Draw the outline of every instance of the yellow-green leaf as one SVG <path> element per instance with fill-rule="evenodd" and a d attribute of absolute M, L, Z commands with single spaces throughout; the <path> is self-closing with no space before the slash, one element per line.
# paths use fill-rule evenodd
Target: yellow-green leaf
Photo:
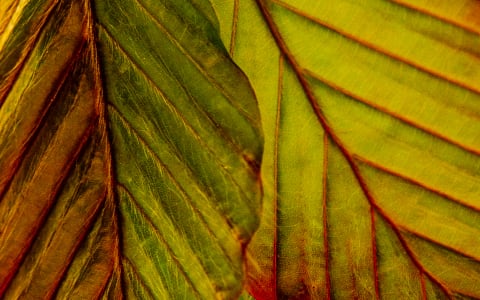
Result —
<path fill-rule="evenodd" d="M 480 4 L 474 0 L 401 0 L 397 1 L 371 0 L 308 1 L 304 0 L 213 0 L 221 22 L 223 42 L 230 47 L 230 53 L 250 79 L 258 96 L 266 142 L 262 170 L 264 189 L 264 210 L 261 226 L 248 250 L 248 290 L 258 299 L 480 299 Z"/>
<path fill-rule="evenodd" d="M 220 39 L 215 12 L 208 1 L 90 0 L 59 1 L 55 0 L 7 0 L 0 4 L 0 169 L 0 298 L 5 299 L 228 299 L 238 297 L 243 287 L 243 250 L 258 226 L 261 196 L 258 175 L 262 145 L 257 105 L 251 88 L 245 76 L 231 60 Z"/>

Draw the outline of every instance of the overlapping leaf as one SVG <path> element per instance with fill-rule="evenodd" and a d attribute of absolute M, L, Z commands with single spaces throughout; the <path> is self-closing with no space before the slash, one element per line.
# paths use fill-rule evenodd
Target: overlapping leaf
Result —
<path fill-rule="evenodd" d="M 135 0 L 101 1 L 12 1 L 1 3 L 0 45 L 0 297 L 7 299 L 44 299 L 54 297 L 62 299 L 169 299 L 201 299 L 230 298 L 240 295 L 243 281 L 243 249 L 258 225 L 260 194 L 257 174 L 262 147 L 256 102 L 246 78 L 231 61 L 217 34 L 217 21 L 210 3 L 201 0 L 188 2 Z"/>
<path fill-rule="evenodd" d="M 261 226 L 248 250 L 249 291 L 258 299 L 461 299 L 480 298 L 480 49 L 479 2 L 470 0 L 454 1 L 393 1 L 373 0 L 363 1 L 243 0 L 229 1 L 215 0 L 215 4 L 223 29 L 223 38 L 235 60 L 249 76 L 259 99 L 266 141 L 263 165 L 264 212 Z"/>

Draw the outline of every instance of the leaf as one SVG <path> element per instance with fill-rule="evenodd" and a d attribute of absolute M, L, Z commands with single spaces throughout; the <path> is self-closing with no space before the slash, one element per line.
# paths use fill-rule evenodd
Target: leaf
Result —
<path fill-rule="evenodd" d="M 11 0 L 0 3 L 1 20 L 0 27 L 0 286 L 0 299 L 122 299 L 209 299 L 237 297 L 243 289 L 243 250 L 259 224 L 260 198 L 258 175 L 262 145 L 257 105 L 251 88 L 246 78 L 230 59 L 219 37 L 217 19 L 209 2 L 200 0 L 190 2 L 133 0 L 95 1 L 62 1 L 50 0 L 20 1 Z"/>
<path fill-rule="evenodd" d="M 411 1 L 357 1 L 247 0 L 227 1 L 217 0 L 213 3 L 219 15 L 224 43 L 230 46 L 230 53 L 249 78 L 258 96 L 266 142 L 262 168 L 264 191 L 264 212 L 260 228 L 247 250 L 248 290 L 258 299 L 480 299 L 480 104 L 480 8 L 478 1 Z"/>

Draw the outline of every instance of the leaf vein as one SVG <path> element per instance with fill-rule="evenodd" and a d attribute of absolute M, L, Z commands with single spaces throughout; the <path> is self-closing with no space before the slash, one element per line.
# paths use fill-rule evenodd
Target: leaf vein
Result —
<path fill-rule="evenodd" d="M 402 231 L 407 232 L 419 238 L 428 242 L 436 245 L 453 252 L 457 253 L 462 256 L 469 259 L 480 263 L 480 257 L 476 257 L 467 253 L 463 252 L 462 250 L 448 245 L 430 237 L 423 234 L 417 231 L 413 228 L 408 228 L 404 226 L 398 225 L 398 228 Z"/>
<path fill-rule="evenodd" d="M 337 28 L 332 25 L 306 13 L 306 12 L 301 11 L 294 7 L 278 0 L 269 0 L 274 3 L 288 10 L 313 22 L 318 25 L 338 34 L 343 37 L 367 48 L 383 55 L 391 59 L 402 63 L 425 73 L 433 77 L 441 79 L 449 84 L 456 85 L 480 96 L 480 88 L 473 86 L 454 78 L 451 78 L 446 74 L 441 73 L 424 66 L 417 62 L 405 58 L 400 55 L 369 42 L 343 30 Z M 473 59 L 478 60 L 476 56 L 469 54 Z"/>
<path fill-rule="evenodd" d="M 327 80 L 320 75 L 308 69 L 304 69 L 303 72 L 307 75 L 320 82 L 356 101 L 376 110 L 380 112 L 388 115 L 396 119 L 409 126 L 422 131 L 430 135 L 442 140 L 459 148 L 466 151 L 476 155 L 480 155 L 480 149 L 476 149 L 468 145 L 463 144 L 460 142 L 437 131 L 412 120 L 377 104 L 374 103 L 367 99 L 355 94 L 354 92 L 350 91 L 339 86 L 334 83 Z"/>
<path fill-rule="evenodd" d="M 117 187 L 125 192 L 131 202 L 142 217 L 147 225 L 151 228 L 157 238 L 165 247 L 172 260 L 179 271 L 183 276 L 188 285 L 194 292 L 200 299 L 200 294 L 198 290 L 191 280 L 180 261 L 178 261 L 174 252 L 170 245 L 163 237 L 160 231 L 153 222 L 145 211 L 139 204 L 136 199 L 127 188 L 122 183 L 117 183 Z M 163 278 L 162 273 L 161 275 L 156 267 L 155 269 L 157 274 Z M 145 253 L 143 247 L 140 247 L 144 253 L 146 257 L 149 257 L 148 253 Z M 127 259 L 126 255 L 122 259 Z M 183 236 L 179 234 L 178 237 Z M 171 293 L 167 288 L 166 290 Z"/>
<path fill-rule="evenodd" d="M 414 11 L 424 14 L 439 20 L 445 23 L 459 27 L 463 29 L 472 33 L 480 35 L 480 30 L 474 27 L 470 27 L 466 24 L 462 24 L 462 23 L 441 15 L 427 9 L 424 9 L 420 7 L 403 0 L 391 0 L 395 3 L 400 6 L 402 6 Z"/>
<path fill-rule="evenodd" d="M 150 83 L 154 86 L 156 91 L 160 93 L 164 102 L 175 114 L 182 122 L 195 139 L 209 152 L 211 157 L 215 162 L 222 174 L 226 176 L 236 188 L 243 199 L 248 199 L 248 198 L 243 190 L 235 179 L 230 173 L 226 171 L 219 159 L 219 155 L 209 146 L 205 142 L 201 136 L 200 136 L 189 122 L 175 106 L 172 102 L 149 77 L 134 61 L 122 47 L 115 40 L 104 26 L 102 26 L 108 36 L 112 41 L 132 64 L 146 79 Z M 166 141 L 172 151 L 179 160 L 183 162 L 181 159 L 181 155 L 171 141 L 168 138 Z M 125 118 L 122 119 L 129 125 L 129 128 L 134 128 Z M 205 189 L 201 189 L 208 195 L 212 196 L 210 192 Z M 192 169 L 186 164 L 183 165 L 191 171 L 189 172 L 194 173 Z M 110 101 L 109 106 L 116 107 Z M 120 110 L 116 108 L 117 112 L 120 114 Z M 137 136 L 141 135 L 135 130 Z M 142 139 L 144 145 L 148 144 Z M 199 183 L 199 186 L 203 187 L 203 185 Z"/>
<path fill-rule="evenodd" d="M 173 101 L 167 97 L 160 87 L 135 60 L 121 44 L 116 39 L 106 26 L 99 24 L 100 27 L 112 43 L 112 44 L 118 48 L 120 52 L 144 78 L 162 97 L 165 103 L 186 126 L 196 139 L 201 142 L 202 138 L 193 127 L 192 125 L 182 113 L 175 105 Z M 185 93 L 195 106 L 198 112 L 205 116 L 206 120 L 211 124 L 211 129 L 222 137 L 224 142 L 232 148 L 237 154 L 243 153 L 239 146 L 216 122 L 211 113 L 204 109 L 179 80 L 178 76 L 172 73 L 162 60 L 159 62 L 161 62 L 171 79 L 178 83 L 178 87 Z M 211 150 L 212 154 L 213 150 Z"/>
<path fill-rule="evenodd" d="M 185 55 L 190 61 L 204 77 L 206 79 L 218 90 L 224 95 L 225 99 L 245 118 L 252 124 L 256 124 L 258 120 L 254 120 L 244 109 L 237 105 L 235 100 L 233 98 L 223 87 L 217 80 L 211 76 L 191 54 L 187 50 L 180 42 L 173 37 L 173 36 L 161 22 L 161 21 L 156 18 L 139 0 L 135 0 L 139 7 L 156 24 L 159 30 L 163 32 L 168 39 L 176 46 L 181 53 Z"/>
<path fill-rule="evenodd" d="M 206 221 L 200 209 L 196 206 L 192 200 L 167 166 L 157 155 L 143 139 L 139 134 L 136 129 L 131 126 L 131 125 L 121 114 L 113 105 L 109 104 L 111 106 L 112 110 L 119 118 L 131 131 L 137 138 L 145 149 L 147 149 L 147 152 L 151 158 L 155 160 L 160 165 L 167 175 L 169 179 L 179 191 L 183 199 L 195 213 L 199 219 L 202 224 L 207 228 L 209 234 L 213 237 L 215 237 L 215 235 L 210 227 Z M 230 264 L 232 269 L 234 269 L 233 263 L 225 248 L 218 244 L 214 244 L 224 253 L 228 260 Z M 219 215 L 222 216 L 222 220 L 225 224 L 231 228 L 231 222 L 220 211 Z"/>
<path fill-rule="evenodd" d="M 331 286 L 330 269 L 329 257 L 330 253 L 328 235 L 328 225 L 327 202 L 327 193 L 328 195 L 327 186 L 327 178 L 328 168 L 329 160 L 328 162 L 329 144 L 329 139 L 327 134 L 324 134 L 324 138 L 323 145 L 324 143 L 323 171 L 323 176 L 322 180 L 323 190 L 322 200 L 323 230 L 324 255 L 325 263 L 325 274 L 326 284 L 325 282 L 326 290 L 327 300 L 330 300 L 332 296 Z"/>
<path fill-rule="evenodd" d="M 364 163 L 374 168 L 382 171 L 399 178 L 406 182 L 410 183 L 426 190 L 453 202 L 480 213 L 480 207 L 475 206 L 471 204 L 456 198 L 442 191 L 429 186 L 423 183 L 398 172 L 397 172 L 386 167 L 378 164 L 366 158 L 354 154 L 353 157 L 354 160 Z"/>
<path fill-rule="evenodd" d="M 285 56 L 292 67 L 296 75 L 298 80 L 302 87 L 312 108 L 316 115 L 319 122 L 335 144 L 339 147 L 340 151 L 347 161 L 359 185 L 366 197 L 369 203 L 387 222 L 392 228 L 398 237 L 402 245 L 412 261 L 418 269 L 423 271 L 428 277 L 439 285 L 445 293 L 451 298 L 451 291 L 446 287 L 424 268 L 401 235 L 398 227 L 376 203 L 357 166 L 354 161 L 353 155 L 348 151 L 339 138 L 330 126 L 317 102 L 308 82 L 305 77 L 305 74 L 286 44 L 265 3 L 265 0 L 255 0 L 258 6 L 270 31 L 280 50 Z M 378 297 L 378 289 L 376 292 Z"/>
<path fill-rule="evenodd" d="M 122 256 L 123 264 L 129 265 L 128 266 L 132 271 L 132 273 L 131 273 L 135 278 L 137 281 L 149 295 L 149 299 L 155 299 L 155 296 L 154 298 L 153 293 L 150 288 L 145 282 L 138 272 L 137 268 L 134 265 L 130 260 L 128 257 Z"/>

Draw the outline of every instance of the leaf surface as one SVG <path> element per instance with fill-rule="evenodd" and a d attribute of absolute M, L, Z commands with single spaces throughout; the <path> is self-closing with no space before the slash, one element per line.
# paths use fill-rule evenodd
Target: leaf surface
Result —
<path fill-rule="evenodd" d="M 389 1 L 371 0 L 365 1 L 241 0 L 233 1 L 215 0 L 214 4 L 220 19 L 223 39 L 234 59 L 247 74 L 258 96 L 266 142 L 262 168 L 262 180 L 264 184 L 264 210 L 261 226 L 247 250 L 248 290 L 259 299 L 480 299 L 480 123 L 480 50 L 479 2 L 470 0 L 454 1 Z"/>
<path fill-rule="evenodd" d="M 138 299 L 228 299 L 237 297 L 243 289 L 243 250 L 259 223 L 260 193 L 258 174 L 262 145 L 257 104 L 248 80 L 230 59 L 219 37 L 217 19 L 209 2 L 200 0 L 191 2 L 134 0 L 128 1 L 2 1 L 0 12 L 5 17 L 0 24 L 0 269 L 0 298 L 5 299 Z"/>

